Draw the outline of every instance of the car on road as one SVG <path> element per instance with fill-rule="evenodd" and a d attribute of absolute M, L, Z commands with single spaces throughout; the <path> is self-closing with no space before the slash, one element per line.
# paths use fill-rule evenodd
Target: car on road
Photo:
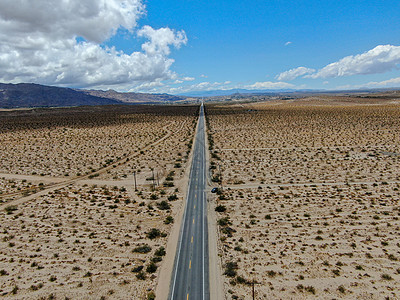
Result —
<path fill-rule="evenodd" d="M 218 192 L 218 188 L 214 187 L 211 191 L 211 193 L 217 193 Z"/>

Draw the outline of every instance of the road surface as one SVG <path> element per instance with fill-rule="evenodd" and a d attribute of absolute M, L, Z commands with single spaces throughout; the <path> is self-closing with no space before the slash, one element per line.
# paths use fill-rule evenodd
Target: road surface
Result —
<path fill-rule="evenodd" d="M 201 104 L 197 135 L 195 140 L 192 163 L 190 174 L 186 206 L 180 234 L 170 288 L 169 299 L 174 300 L 204 300 L 209 299 L 209 278 L 208 231 L 205 187 L 206 185 L 206 168 L 204 116 L 204 108 Z"/>

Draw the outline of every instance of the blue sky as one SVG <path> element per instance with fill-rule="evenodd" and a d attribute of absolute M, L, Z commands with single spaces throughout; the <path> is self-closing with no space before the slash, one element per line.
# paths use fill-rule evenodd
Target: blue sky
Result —
<path fill-rule="evenodd" d="M 39 58 L 48 57 L 48 61 L 37 58 L 48 67 L 44 70 L 37 68 L 38 62 L 25 59 L 18 64 L 28 70 L 18 73 L 15 65 L 5 67 L 0 73 L 0 81 L 15 82 L 32 78 L 39 83 L 88 88 L 111 88 L 127 91 L 178 93 L 199 90 L 242 88 L 253 89 L 291 88 L 298 89 L 328 89 L 400 86 L 400 2 L 388 0 L 382 1 L 333 1 L 329 0 L 321 1 L 306 0 L 302 1 L 214 1 L 108 0 L 119 7 L 118 14 L 107 5 L 97 6 L 106 0 L 90 1 L 80 6 L 55 8 L 55 13 L 61 15 L 52 22 L 60 23 L 60 29 L 49 29 L 41 24 L 45 19 L 33 22 L 29 16 L 35 13 L 35 8 L 29 7 L 25 18 L 11 10 L 12 4 L 22 0 L 4 0 L 10 9 L 9 14 L 0 11 L 0 34 L 10 30 L 1 21 L 12 19 L 18 24 L 32 22 L 33 30 L 20 33 L 26 40 L 30 40 L 42 30 L 43 34 L 57 36 L 58 43 L 71 44 L 70 49 L 55 52 L 36 45 L 32 50 Z M 10 50 L 26 51 L 26 45 L 20 47 L 14 39 L 0 44 L 0 65 L 5 64 L 5 52 Z M 58 11 L 82 11 L 72 23 Z M 90 30 L 76 29 L 89 20 Z M 38 78 L 30 75 L 36 71 L 47 75 Z M 61 56 L 67 59 L 61 64 L 54 58 Z M 89 17 L 82 12 L 88 9 L 92 10 Z M 48 0 L 36 0 L 45 4 Z M 104 20 L 104 13 L 109 17 Z M 72 57 L 77 65 L 72 64 Z"/>
<path fill-rule="evenodd" d="M 236 1 L 156 1 L 148 1 L 148 22 L 155 26 L 169 25 L 174 28 L 184 29 L 188 37 L 188 44 L 173 54 L 175 59 L 174 70 L 181 74 L 195 78 L 199 81 L 220 82 L 231 81 L 233 85 L 250 85 L 256 82 L 276 81 L 275 76 L 280 73 L 293 68 L 303 66 L 310 68 L 319 69 L 346 56 L 360 54 L 380 45 L 400 45 L 400 1 Z M 325 79 L 297 79 L 291 83 L 308 88 L 335 88 L 347 85 L 358 85 L 374 81 L 386 80 L 395 76 L 400 77 L 400 72 L 390 72 L 382 74 L 359 75 Z M 207 81 L 199 78 L 202 74 L 207 76 Z"/>

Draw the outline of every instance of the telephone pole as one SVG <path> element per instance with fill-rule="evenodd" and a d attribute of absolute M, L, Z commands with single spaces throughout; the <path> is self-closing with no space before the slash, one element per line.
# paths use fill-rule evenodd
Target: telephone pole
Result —
<path fill-rule="evenodd" d="M 253 277 L 252 284 L 252 296 L 253 300 L 255 300 L 255 286 L 254 279 Z"/>
<path fill-rule="evenodd" d="M 135 191 L 137 191 L 137 186 L 136 175 L 136 171 L 133 172 L 134 177 L 134 181 Z"/>
<path fill-rule="evenodd" d="M 221 167 L 220 163 L 218 163 L 219 171 L 219 177 L 221 190 L 223 190 L 222 180 L 222 176 Z"/>
<path fill-rule="evenodd" d="M 154 170 L 152 167 L 152 172 L 153 186 L 153 190 L 155 190 L 155 179 Z"/>

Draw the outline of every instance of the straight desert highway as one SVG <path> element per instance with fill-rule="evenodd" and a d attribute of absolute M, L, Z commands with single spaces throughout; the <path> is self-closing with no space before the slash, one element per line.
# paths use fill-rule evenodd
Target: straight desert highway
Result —
<path fill-rule="evenodd" d="M 205 188 L 206 180 L 205 134 L 204 123 L 204 109 L 202 104 L 200 109 L 200 113 L 197 134 L 195 140 L 192 164 L 191 168 L 185 213 L 183 218 L 179 242 L 172 277 L 170 289 L 169 299 L 174 300 L 202 300 L 209 299 L 209 294 L 208 233 L 207 216 Z"/>

